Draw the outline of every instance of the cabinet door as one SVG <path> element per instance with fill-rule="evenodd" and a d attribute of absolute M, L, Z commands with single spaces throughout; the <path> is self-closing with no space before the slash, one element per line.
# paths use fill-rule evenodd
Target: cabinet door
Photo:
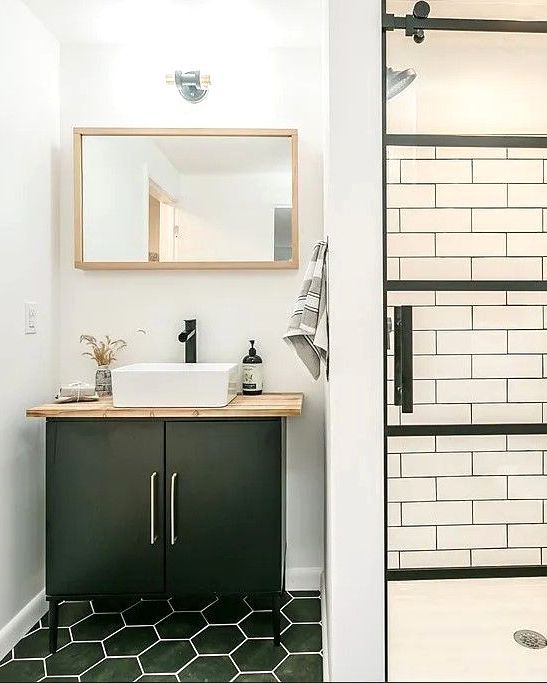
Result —
<path fill-rule="evenodd" d="M 46 590 L 49 595 L 74 595 L 128 593 L 151 593 L 164 591 L 164 444 L 163 423 L 150 420 L 71 420 L 62 422 L 49 422 L 47 428 L 47 527 Z"/>
<path fill-rule="evenodd" d="M 227 593 L 281 590 L 283 553 L 282 546 L 283 502 L 281 420 L 276 419 L 212 421 L 204 420 L 166 423 L 166 494 L 168 498 L 167 545 L 167 590 L 174 594 L 208 591 Z"/>

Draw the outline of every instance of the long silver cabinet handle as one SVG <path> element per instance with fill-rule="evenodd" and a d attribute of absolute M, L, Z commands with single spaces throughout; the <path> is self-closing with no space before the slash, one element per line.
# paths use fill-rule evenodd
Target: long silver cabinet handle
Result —
<path fill-rule="evenodd" d="M 176 529 L 176 521 L 175 517 L 176 513 L 175 507 L 176 485 L 178 474 L 176 472 L 172 474 L 171 479 L 170 504 L 171 522 L 171 545 L 175 544 L 177 540 Z"/>
<path fill-rule="evenodd" d="M 150 544 L 154 545 L 157 539 L 156 528 L 156 521 L 155 517 L 156 513 L 156 481 L 158 476 L 158 472 L 153 472 L 150 478 Z"/>

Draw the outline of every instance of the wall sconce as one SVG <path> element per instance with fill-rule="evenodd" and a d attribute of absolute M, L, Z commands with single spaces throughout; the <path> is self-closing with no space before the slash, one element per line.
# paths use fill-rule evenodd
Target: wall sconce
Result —
<path fill-rule="evenodd" d="M 200 73 L 200 71 L 193 71 L 183 72 L 178 70 L 173 73 L 167 74 L 165 80 L 168 85 L 176 85 L 181 96 L 187 101 L 195 103 L 202 101 L 205 97 L 211 84 L 211 80 L 210 75 Z"/>

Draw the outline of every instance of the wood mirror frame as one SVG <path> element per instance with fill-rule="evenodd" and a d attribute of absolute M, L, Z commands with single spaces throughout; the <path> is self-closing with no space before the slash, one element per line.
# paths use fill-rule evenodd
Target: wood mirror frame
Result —
<path fill-rule="evenodd" d="M 73 128 L 74 160 L 74 268 L 89 270 L 166 270 L 189 269 L 295 269 L 299 266 L 298 220 L 298 131 L 294 129 L 247 129 L 135 128 Z M 289 139 L 291 144 L 292 190 L 292 255 L 290 260 L 282 261 L 103 261 L 85 261 L 83 250 L 83 183 L 82 144 L 84 136 L 180 136 L 235 137 L 284 137 Z"/>

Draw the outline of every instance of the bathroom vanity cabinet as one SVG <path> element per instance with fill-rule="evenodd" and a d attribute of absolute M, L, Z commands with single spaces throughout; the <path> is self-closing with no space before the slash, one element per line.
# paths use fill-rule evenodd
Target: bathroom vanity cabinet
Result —
<path fill-rule="evenodd" d="M 46 416 L 46 594 L 50 604 L 50 648 L 56 650 L 57 605 L 61 600 L 123 595 L 157 597 L 215 593 L 220 595 L 258 593 L 271 594 L 274 638 L 279 642 L 279 604 L 284 585 L 285 539 L 285 476 L 286 418 L 301 413 L 301 394 L 240 397 L 223 409 L 116 409 L 107 403 L 42 406 L 28 411 L 29 416 Z"/>

